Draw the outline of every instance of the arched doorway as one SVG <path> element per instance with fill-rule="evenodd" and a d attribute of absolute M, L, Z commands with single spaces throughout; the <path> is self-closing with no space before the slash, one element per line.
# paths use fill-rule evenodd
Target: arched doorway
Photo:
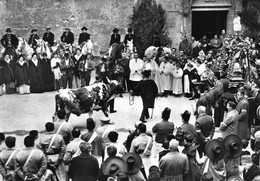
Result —
<path fill-rule="evenodd" d="M 207 38 L 211 39 L 215 34 L 220 35 L 222 30 L 226 30 L 227 24 L 227 16 L 231 6 L 231 4 L 229 0 L 194 0 L 191 7 L 192 11 L 192 36 L 194 36 L 197 40 L 201 38 L 202 38 L 203 35 L 207 35 Z"/>

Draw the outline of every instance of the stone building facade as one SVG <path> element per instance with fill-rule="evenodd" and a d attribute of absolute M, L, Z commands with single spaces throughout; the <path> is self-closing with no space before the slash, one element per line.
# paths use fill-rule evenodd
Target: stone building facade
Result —
<path fill-rule="evenodd" d="M 132 9 L 137 0 L 0 0 L 0 27 L 1 35 L 5 34 L 5 28 L 11 27 L 16 35 L 24 37 L 28 39 L 31 29 L 38 28 L 38 33 L 41 37 L 46 27 L 51 27 L 55 35 L 55 40 L 59 39 L 65 27 L 70 27 L 75 36 L 75 43 L 77 43 L 79 33 L 82 26 L 87 26 L 91 35 L 91 39 L 100 46 L 103 51 L 107 50 L 111 33 L 114 27 L 118 27 L 123 38 L 126 33 L 132 12 Z M 167 17 L 167 25 L 169 30 L 169 34 L 172 39 L 172 47 L 177 47 L 183 35 L 194 36 L 198 39 L 205 33 L 210 37 L 214 34 L 220 34 L 221 29 L 225 29 L 228 33 L 232 33 L 233 29 L 233 20 L 237 13 L 241 12 L 241 0 L 156 0 L 163 6 L 166 11 Z"/>

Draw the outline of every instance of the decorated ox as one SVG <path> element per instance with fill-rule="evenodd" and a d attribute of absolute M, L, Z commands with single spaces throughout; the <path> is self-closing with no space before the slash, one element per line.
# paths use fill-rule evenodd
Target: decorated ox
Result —
<path fill-rule="evenodd" d="M 91 40 L 86 40 L 88 41 L 83 44 L 81 53 L 84 55 L 89 54 L 87 53 L 91 53 L 92 55 L 93 49 L 93 44 Z"/>
<path fill-rule="evenodd" d="M 105 116 L 108 116 L 107 110 L 108 104 L 108 102 L 124 91 L 122 86 L 119 82 L 114 80 L 110 81 L 109 80 L 104 83 L 104 82 L 97 83 L 77 89 L 62 89 L 57 93 L 56 94 L 55 98 L 56 110 L 56 114 L 59 109 L 64 109 L 66 110 L 68 114 L 67 118 L 69 118 L 69 115 L 72 113 L 78 116 L 82 114 L 89 113 L 90 118 L 93 114 L 93 110 L 102 110 Z"/>
<path fill-rule="evenodd" d="M 36 39 L 37 44 L 36 53 L 45 53 L 47 54 L 47 58 L 50 59 L 51 59 L 52 54 L 51 51 L 51 50 L 48 45 L 48 42 L 46 42 L 41 38 L 37 40 Z"/>
<path fill-rule="evenodd" d="M 222 95 L 224 93 L 228 91 L 229 81 L 225 79 L 223 79 L 219 81 L 218 80 L 215 86 L 209 91 L 202 95 L 196 103 L 196 109 L 194 113 L 196 115 L 198 115 L 198 113 L 197 111 L 199 106 L 205 106 L 206 108 L 206 114 L 208 115 L 212 115 L 212 109 L 214 108 L 217 101 Z"/>

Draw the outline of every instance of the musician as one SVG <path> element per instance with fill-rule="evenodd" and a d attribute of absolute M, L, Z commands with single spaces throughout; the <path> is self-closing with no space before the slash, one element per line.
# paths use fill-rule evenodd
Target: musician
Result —
<path fill-rule="evenodd" d="M 111 36 L 110 44 L 108 45 L 112 46 L 112 44 L 116 43 L 120 43 L 121 37 L 119 33 L 118 35 L 119 29 L 115 28 L 114 27 L 113 34 Z"/>
<path fill-rule="evenodd" d="M 148 108 L 154 108 L 155 97 L 156 98 L 158 94 L 158 89 L 156 83 L 150 78 L 151 76 L 151 72 L 150 70 L 146 70 L 142 72 L 143 76 L 143 80 L 142 80 L 136 85 L 131 93 L 133 95 L 140 95 L 142 99 L 143 103 L 143 109 L 140 117 L 140 121 L 144 122 L 142 123 L 148 122 L 144 119 L 148 119 L 150 117 L 149 115 Z"/>
<path fill-rule="evenodd" d="M 39 37 L 37 34 L 38 29 L 37 31 L 37 29 L 33 29 L 31 32 L 31 33 L 28 43 L 31 47 L 35 50 L 37 46 L 37 41 L 35 41 L 39 39 Z"/>
<path fill-rule="evenodd" d="M 74 35 L 70 30 L 70 28 L 65 28 L 65 30 L 61 37 L 61 42 L 68 44 L 71 44 L 72 45 L 74 41 Z"/>
<path fill-rule="evenodd" d="M 46 43 L 47 41 L 49 45 L 52 46 L 54 45 L 54 34 L 51 32 L 50 31 L 51 28 L 47 27 L 49 28 L 46 28 L 46 31 L 43 35 L 43 39 Z"/>
<path fill-rule="evenodd" d="M 88 41 L 89 39 L 90 41 L 90 34 L 87 33 L 88 28 L 86 28 L 85 26 L 81 28 L 82 32 L 81 34 L 80 32 L 78 43 L 78 45 L 82 45 L 83 43 Z"/>
<path fill-rule="evenodd" d="M 127 45 L 128 43 L 128 41 L 132 41 L 132 42 L 135 47 L 135 36 L 132 32 L 132 28 L 128 28 L 128 34 L 126 34 L 124 40 L 124 44 Z"/>
<path fill-rule="evenodd" d="M 16 35 L 12 34 L 12 32 L 11 28 L 7 28 L 6 30 L 6 34 L 2 37 L 1 42 L 2 45 L 5 49 L 6 47 L 5 54 L 8 54 L 13 53 L 14 49 L 16 49 L 18 45 L 18 37 L 17 39 Z"/>

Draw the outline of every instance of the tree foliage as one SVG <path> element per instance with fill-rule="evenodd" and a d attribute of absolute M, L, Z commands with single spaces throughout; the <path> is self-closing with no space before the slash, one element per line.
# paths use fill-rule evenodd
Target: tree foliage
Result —
<path fill-rule="evenodd" d="M 242 8 L 243 6 L 242 12 L 241 21 L 243 25 L 247 28 L 247 31 L 249 31 L 249 34 L 256 34 L 259 32 L 260 28 L 259 18 L 260 12 L 260 1 L 258 0 L 243 0 L 242 3 Z"/>
<path fill-rule="evenodd" d="M 136 46 L 138 53 L 142 56 L 143 56 L 146 49 L 150 46 L 151 46 L 153 34 L 158 33 L 161 41 L 161 45 L 166 46 L 170 44 L 171 40 L 168 35 L 168 30 L 166 26 L 166 15 L 165 11 L 162 7 L 161 4 L 157 4 L 155 0 L 139 0 L 133 8 L 133 14 L 131 18 L 131 22 L 129 26 L 133 28 L 135 34 L 136 40 Z"/>

